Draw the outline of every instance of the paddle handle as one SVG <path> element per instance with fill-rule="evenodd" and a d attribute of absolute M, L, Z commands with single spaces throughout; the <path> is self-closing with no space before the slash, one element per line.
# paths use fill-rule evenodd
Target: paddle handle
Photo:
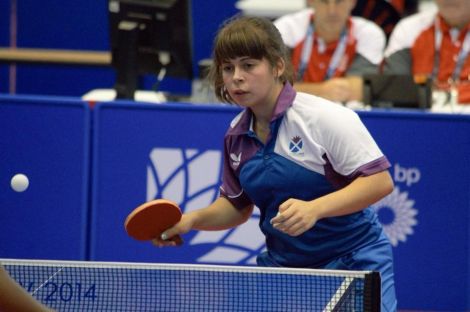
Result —
<path fill-rule="evenodd" d="M 180 235 L 176 235 L 172 237 L 168 240 L 174 241 L 177 246 L 179 246 L 183 245 L 183 240 L 181 236 Z"/>

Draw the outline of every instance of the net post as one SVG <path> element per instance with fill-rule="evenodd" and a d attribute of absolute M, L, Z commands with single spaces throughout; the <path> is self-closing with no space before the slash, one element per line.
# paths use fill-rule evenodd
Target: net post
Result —
<path fill-rule="evenodd" d="M 371 272 L 365 276 L 364 285 L 364 311 L 377 312 L 381 312 L 381 281 L 380 272 Z"/>

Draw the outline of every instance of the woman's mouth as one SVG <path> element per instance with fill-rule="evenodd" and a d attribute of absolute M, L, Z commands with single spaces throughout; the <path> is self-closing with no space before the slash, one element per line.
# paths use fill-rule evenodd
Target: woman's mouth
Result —
<path fill-rule="evenodd" d="M 239 89 L 235 90 L 232 92 L 236 95 L 243 95 L 247 93 L 246 91 Z"/>

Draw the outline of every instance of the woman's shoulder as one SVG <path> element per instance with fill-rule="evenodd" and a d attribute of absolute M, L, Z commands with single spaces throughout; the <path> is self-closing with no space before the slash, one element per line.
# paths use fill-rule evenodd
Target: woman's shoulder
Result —
<path fill-rule="evenodd" d="M 344 125 L 352 123 L 356 123 L 359 118 L 356 112 L 351 109 L 340 104 L 317 96 L 301 92 L 298 92 L 293 104 L 287 113 L 291 120 L 299 119 L 303 120 L 303 122 L 319 128 L 332 128 L 341 127 Z"/>
<path fill-rule="evenodd" d="M 312 113 L 321 114 L 355 114 L 355 112 L 339 103 L 314 95 L 307 93 L 301 92 L 297 92 L 292 108 L 300 111 L 304 111 L 309 114 L 314 114 Z"/>
<path fill-rule="evenodd" d="M 247 110 L 248 109 L 244 109 L 238 113 L 231 121 L 225 135 L 227 139 L 228 136 L 240 134 L 245 132 L 248 130 L 250 121 L 250 115 Z"/>

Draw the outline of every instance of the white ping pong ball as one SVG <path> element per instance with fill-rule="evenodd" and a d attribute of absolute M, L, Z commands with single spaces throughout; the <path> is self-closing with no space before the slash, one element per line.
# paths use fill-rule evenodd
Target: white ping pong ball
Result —
<path fill-rule="evenodd" d="M 26 190 L 29 186 L 29 180 L 27 176 L 23 174 L 17 174 L 13 176 L 11 180 L 11 187 L 14 191 L 18 192 L 22 192 Z"/>

